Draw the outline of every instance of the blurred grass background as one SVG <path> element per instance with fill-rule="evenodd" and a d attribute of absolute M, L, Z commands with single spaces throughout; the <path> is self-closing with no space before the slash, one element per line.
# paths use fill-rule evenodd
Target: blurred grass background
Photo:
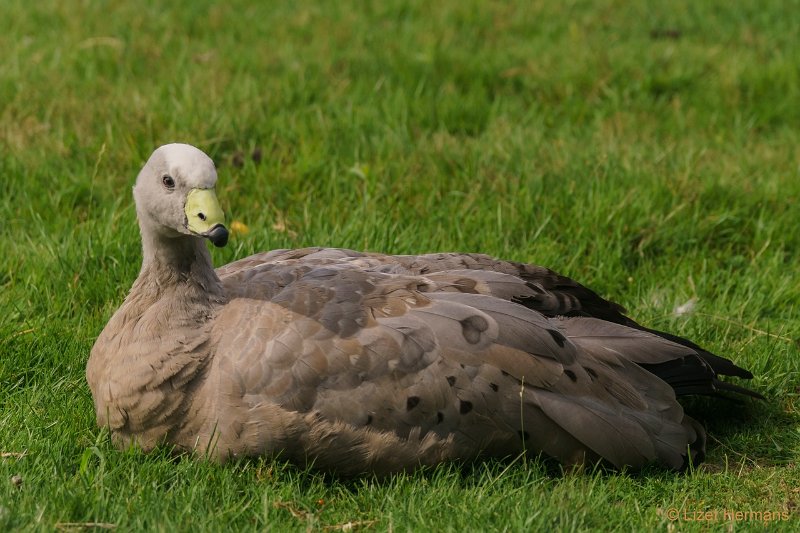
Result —
<path fill-rule="evenodd" d="M 797 1 L 728 2 L 514 1 L 240 1 L 3 1 L 0 29 L 0 453 L 0 529 L 85 529 L 87 523 L 113 524 L 120 530 L 342 529 L 349 521 L 358 528 L 382 530 L 669 529 L 797 527 L 800 478 L 799 280 L 800 244 L 800 38 Z M 451 466 L 384 481 L 330 479 L 271 459 L 219 466 L 113 450 L 104 432 L 96 428 L 83 369 L 94 339 L 124 297 L 140 267 L 140 246 L 130 190 L 140 166 L 157 145 L 175 141 L 192 143 L 209 153 L 220 168 L 219 198 L 230 217 L 251 229 L 214 254 L 217 265 L 264 249 L 321 245 L 397 253 L 475 251 L 549 266 L 622 303 L 643 323 L 687 336 L 752 370 L 767 402 L 714 407 L 723 418 L 707 421 L 712 436 L 708 462 L 688 477 L 664 472 L 554 474 L 538 461 Z M 790 520 L 670 521 L 666 509 L 786 512 Z M 693 312 L 676 316 L 674 309 L 694 301 Z"/>

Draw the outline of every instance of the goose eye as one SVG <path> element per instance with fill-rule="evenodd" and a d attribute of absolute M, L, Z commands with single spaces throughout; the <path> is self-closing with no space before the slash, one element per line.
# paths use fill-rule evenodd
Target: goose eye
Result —
<path fill-rule="evenodd" d="M 174 189 L 175 185 L 175 181 L 174 180 L 171 176 L 167 175 L 166 175 L 162 177 L 162 184 L 168 189 Z"/>

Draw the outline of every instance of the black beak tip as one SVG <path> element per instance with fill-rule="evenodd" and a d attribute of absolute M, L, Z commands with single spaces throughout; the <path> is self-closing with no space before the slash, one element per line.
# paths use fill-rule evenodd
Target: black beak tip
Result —
<path fill-rule="evenodd" d="M 228 230 L 221 224 L 217 224 L 208 232 L 207 236 L 214 246 L 219 247 L 223 247 L 227 244 L 228 240 L 229 234 Z"/>

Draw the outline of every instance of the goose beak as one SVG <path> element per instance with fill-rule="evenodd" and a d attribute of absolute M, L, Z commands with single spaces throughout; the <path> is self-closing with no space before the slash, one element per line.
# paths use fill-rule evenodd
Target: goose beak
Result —
<path fill-rule="evenodd" d="M 195 234 L 207 238 L 217 247 L 224 247 L 227 243 L 229 234 L 224 225 L 224 214 L 217 199 L 214 189 L 192 189 L 187 196 L 185 208 L 187 230 Z"/>
<path fill-rule="evenodd" d="M 207 235 L 208 239 L 217 247 L 223 247 L 227 244 L 229 233 L 225 226 L 218 224 L 209 231 Z"/>

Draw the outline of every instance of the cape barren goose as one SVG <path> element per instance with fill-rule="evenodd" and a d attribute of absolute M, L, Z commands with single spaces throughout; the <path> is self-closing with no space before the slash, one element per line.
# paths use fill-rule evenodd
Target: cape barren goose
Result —
<path fill-rule="evenodd" d="M 690 394 L 714 395 L 721 390 L 758 396 L 717 376 L 753 377 L 749 372 L 683 338 L 643 327 L 624 315 L 624 309 L 574 281 L 541 266 L 500 260 L 485 255 L 453 253 L 395 256 L 326 248 L 279 250 L 257 254 L 214 269 L 205 240 L 224 247 L 229 237 L 215 192 L 217 173 L 210 157 L 185 143 L 158 147 L 137 177 L 134 193 L 143 246 L 143 265 L 130 293 L 95 342 L 86 370 L 99 425 L 108 426 L 117 445 L 135 444 L 148 451 L 161 443 L 223 461 L 236 456 L 280 455 L 294 461 L 345 474 L 389 473 L 453 459 L 543 453 L 571 465 L 601 460 L 616 467 L 640 467 L 654 461 L 676 470 L 703 459 L 706 435 L 701 425 L 685 414 L 675 396 Z"/>

